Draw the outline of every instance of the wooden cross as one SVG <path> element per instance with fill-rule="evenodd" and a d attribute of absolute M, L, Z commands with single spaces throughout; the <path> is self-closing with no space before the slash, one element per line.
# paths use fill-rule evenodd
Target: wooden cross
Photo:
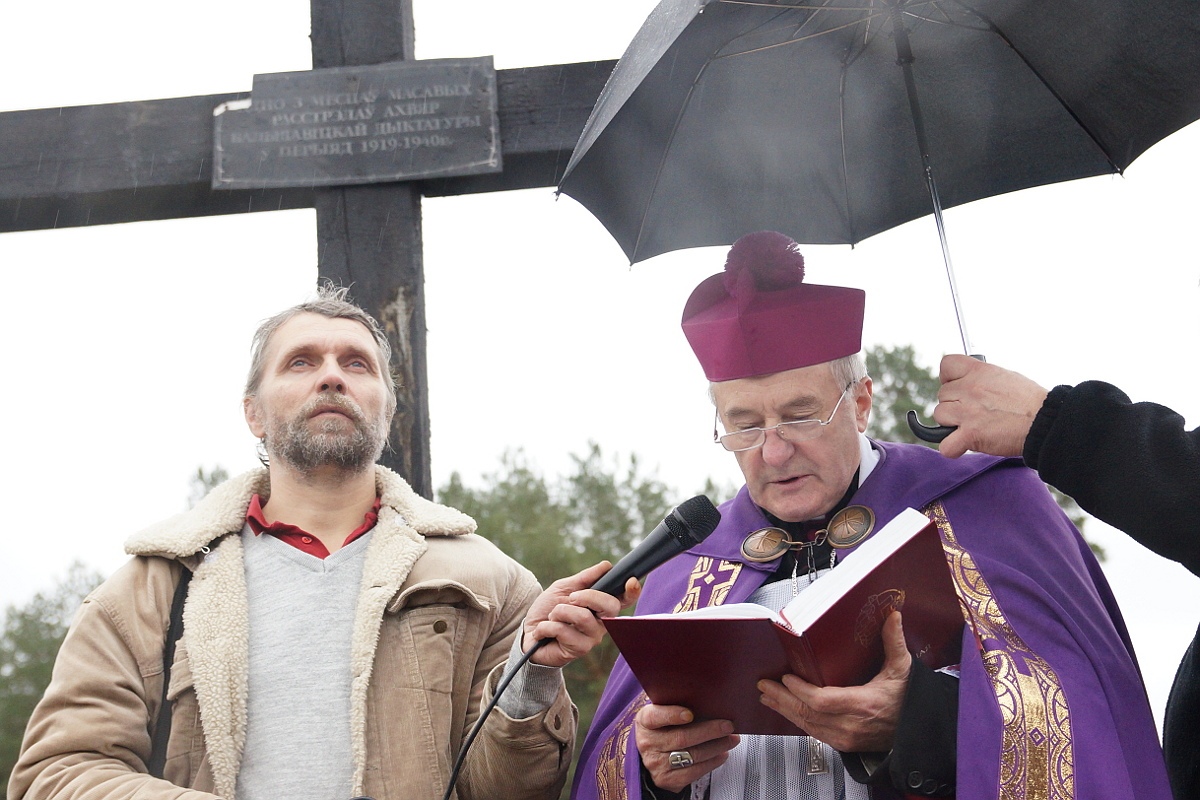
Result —
<path fill-rule="evenodd" d="M 213 109 L 222 102 L 249 97 L 244 93 L 0 113 L 0 232 L 314 207 L 318 218 L 318 277 L 353 287 L 353 298 L 383 323 L 397 357 L 393 365 L 401 387 L 385 463 L 403 475 L 421 495 L 432 497 L 426 367 L 421 220 L 421 198 L 556 185 L 586 120 L 615 62 L 603 61 L 497 71 L 498 112 L 504 169 L 498 173 L 436 180 L 321 189 L 276 189 L 212 190 Z M 313 69 L 370 65 L 414 58 L 413 0 L 311 0 Z"/>

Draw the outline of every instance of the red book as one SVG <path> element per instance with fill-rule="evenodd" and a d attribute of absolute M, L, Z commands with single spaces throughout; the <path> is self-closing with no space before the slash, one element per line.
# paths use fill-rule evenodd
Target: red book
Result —
<path fill-rule="evenodd" d="M 859 686 L 874 677 L 883 665 L 882 622 L 893 609 L 901 610 L 908 650 L 934 669 L 959 663 L 964 619 L 936 526 L 921 513 L 908 508 L 798 595 L 780 614 L 751 603 L 709 607 L 686 613 L 607 618 L 602 621 L 653 703 L 689 707 L 699 719 L 730 719 L 737 733 L 799 735 L 804 732 L 761 703 L 756 684 L 761 679 L 779 680 L 784 674 L 795 674 L 819 686 Z"/>

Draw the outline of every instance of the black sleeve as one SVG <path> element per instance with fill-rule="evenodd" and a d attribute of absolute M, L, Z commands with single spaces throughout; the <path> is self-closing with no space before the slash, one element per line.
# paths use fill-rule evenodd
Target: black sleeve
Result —
<path fill-rule="evenodd" d="M 1059 386 L 1049 393 L 1025 441 L 1024 460 L 1048 483 L 1074 498 L 1082 509 L 1122 531 L 1160 555 L 1179 562 L 1197 575 L 1200 571 L 1200 499 L 1200 430 L 1186 431 L 1182 416 L 1164 406 L 1147 402 L 1135 403 L 1113 385 L 1091 380 L 1075 387 Z"/>
<path fill-rule="evenodd" d="M 850 776 L 859 783 L 889 784 L 901 794 L 934 797 L 953 796 L 956 788 L 958 691 L 959 683 L 957 677 L 934 671 L 914 658 L 891 753 L 885 754 L 843 754 L 843 761 Z"/>

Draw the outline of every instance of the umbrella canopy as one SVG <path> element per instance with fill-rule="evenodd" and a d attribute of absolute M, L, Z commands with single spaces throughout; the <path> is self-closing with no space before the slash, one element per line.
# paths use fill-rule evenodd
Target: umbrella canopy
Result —
<path fill-rule="evenodd" d="M 652 13 L 614 70 L 581 136 L 559 187 L 598 217 L 634 263 L 674 249 L 731 243 L 746 232 L 775 229 L 802 243 L 851 243 L 932 212 L 938 195 L 944 207 L 1038 185 L 1121 171 L 1150 146 L 1200 116 L 1200 3 L 1195 0 L 833 0 L 823 3 L 735 0 L 664 0 Z M 926 179 L 936 173 L 936 191 Z"/>

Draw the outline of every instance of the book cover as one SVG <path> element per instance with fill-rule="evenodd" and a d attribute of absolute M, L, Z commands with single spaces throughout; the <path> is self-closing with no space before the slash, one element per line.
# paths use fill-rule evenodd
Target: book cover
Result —
<path fill-rule="evenodd" d="M 935 524 L 910 508 L 882 528 L 830 572 L 823 575 L 779 613 L 749 603 L 711 607 L 687 613 L 607 618 L 602 621 L 653 703 L 690 707 L 699 719 L 730 719 L 739 733 L 798 735 L 804 732 L 761 703 L 756 684 L 761 679 L 779 680 L 784 674 L 796 674 L 819 686 L 861 685 L 876 675 L 883 664 L 882 623 L 893 609 L 902 611 L 906 641 L 912 654 L 934 669 L 959 663 L 963 617 Z"/>

